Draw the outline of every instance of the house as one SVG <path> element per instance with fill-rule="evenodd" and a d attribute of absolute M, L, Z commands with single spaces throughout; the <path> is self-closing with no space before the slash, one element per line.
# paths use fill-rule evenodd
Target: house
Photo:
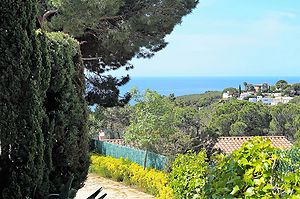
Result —
<path fill-rule="evenodd" d="M 282 93 L 274 93 L 274 97 L 282 97 Z"/>
<path fill-rule="evenodd" d="M 273 100 L 272 105 L 276 105 L 282 103 L 280 104 L 285 104 L 289 102 L 294 98 L 292 97 L 275 97 Z"/>
<path fill-rule="evenodd" d="M 262 83 L 264 84 L 253 84 L 253 86 L 256 92 L 260 92 L 267 91 L 269 89 L 269 85 L 266 83 Z"/>
<path fill-rule="evenodd" d="M 294 98 L 292 97 L 282 97 L 282 100 L 284 104 L 289 102 Z"/>
<path fill-rule="evenodd" d="M 238 99 L 241 100 L 248 100 L 250 96 L 256 95 L 255 94 L 255 92 L 249 91 L 245 92 L 242 92 L 239 97 Z"/>
<path fill-rule="evenodd" d="M 249 97 L 251 94 L 247 92 L 242 92 L 244 93 L 241 93 L 238 99 L 243 100 Z"/>
<path fill-rule="evenodd" d="M 273 103 L 273 98 L 262 98 L 261 101 L 262 103 L 270 105 Z"/>
<path fill-rule="evenodd" d="M 253 85 L 256 92 L 261 92 L 262 90 L 262 84 L 255 84 Z"/>
<path fill-rule="evenodd" d="M 257 98 L 249 98 L 248 101 L 251 102 L 255 103 L 258 102 L 262 102 L 263 104 L 272 105 L 273 105 L 274 101 L 273 103 L 274 99 L 272 98 L 266 98 L 261 96 L 257 96 Z"/>
<path fill-rule="evenodd" d="M 256 103 L 257 102 L 257 98 L 249 98 L 248 101 L 251 102 Z"/>
<path fill-rule="evenodd" d="M 223 99 L 228 99 L 233 97 L 233 95 L 228 91 L 224 93 L 223 94 Z"/>
<path fill-rule="evenodd" d="M 254 136 L 236 136 L 232 137 L 219 137 L 214 147 L 215 149 L 219 149 L 225 153 L 229 154 L 236 150 L 240 148 L 244 142 L 249 141 Z M 285 149 L 291 149 L 292 147 L 292 143 L 284 136 L 259 136 L 266 140 L 269 139 L 274 147 L 276 148 Z"/>

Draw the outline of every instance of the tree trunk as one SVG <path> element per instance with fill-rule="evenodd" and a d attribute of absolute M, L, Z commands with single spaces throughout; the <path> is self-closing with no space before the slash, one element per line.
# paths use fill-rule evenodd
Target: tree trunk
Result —
<path fill-rule="evenodd" d="M 147 161 L 148 153 L 148 149 L 146 149 L 144 161 L 144 171 L 146 169 Z"/>

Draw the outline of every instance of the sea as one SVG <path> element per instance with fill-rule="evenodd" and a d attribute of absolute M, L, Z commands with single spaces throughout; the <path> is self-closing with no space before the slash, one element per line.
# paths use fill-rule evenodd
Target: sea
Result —
<path fill-rule="evenodd" d="M 180 96 L 192 94 L 199 94 L 203 93 L 207 91 L 221 91 L 225 88 L 231 87 L 238 88 L 240 84 L 244 88 L 243 83 L 245 82 L 253 84 L 258 84 L 267 83 L 273 85 L 279 80 L 285 80 L 291 84 L 296 83 L 300 83 L 300 76 L 279 77 L 271 76 L 250 76 L 244 77 L 240 76 L 236 76 L 232 77 L 228 76 L 212 76 L 214 77 L 206 76 L 201 77 L 131 77 L 131 79 L 125 86 L 120 87 L 121 95 L 129 91 L 135 86 L 139 91 L 143 91 L 147 89 L 153 90 L 157 92 L 162 95 L 168 95 L 173 94 L 176 96 Z"/>

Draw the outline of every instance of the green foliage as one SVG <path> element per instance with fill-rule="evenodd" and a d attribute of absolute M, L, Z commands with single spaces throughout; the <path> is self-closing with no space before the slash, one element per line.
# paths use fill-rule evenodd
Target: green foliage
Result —
<path fill-rule="evenodd" d="M 298 104 L 300 104 L 300 96 L 297 96 L 293 98 L 289 103 Z"/>
<path fill-rule="evenodd" d="M 66 184 L 63 186 L 61 191 L 60 194 L 49 194 L 47 198 L 53 197 L 56 196 L 60 199 L 74 199 L 76 195 L 77 191 L 77 190 L 71 188 L 72 183 L 74 178 L 73 174 L 72 176 L 70 176 Z"/>
<path fill-rule="evenodd" d="M 198 154 L 190 152 L 186 154 L 182 155 L 178 155 L 173 164 L 171 172 L 169 176 L 170 182 L 170 186 L 173 190 L 175 198 L 196 199 L 204 199 L 203 194 L 204 196 L 203 188 L 206 183 L 206 178 L 208 170 L 208 165 L 205 151 L 203 150 L 198 153 Z"/>
<path fill-rule="evenodd" d="M 300 197 L 300 169 L 299 148 L 295 148 L 288 151 L 278 150 L 273 147 L 270 140 L 266 140 L 256 137 L 242 145 L 240 149 L 227 156 L 220 154 L 213 157 L 209 166 L 207 162 L 205 151 L 202 151 L 197 155 L 193 153 L 188 153 L 184 155 L 179 155 L 174 162 L 172 170 L 169 176 L 170 185 L 173 190 L 175 198 L 196 198 L 215 199 L 224 198 L 228 199 L 232 198 L 275 198 L 277 199 L 282 198 L 287 199 Z"/>
<path fill-rule="evenodd" d="M 125 136 L 125 140 L 133 143 L 138 147 L 143 149 L 150 150 L 156 152 L 164 153 L 168 152 L 165 147 L 174 134 L 179 132 L 177 125 L 179 122 L 179 109 L 175 105 L 169 98 L 162 96 L 157 93 L 153 91 L 147 90 L 144 95 L 137 93 L 135 98 L 137 102 L 132 108 L 132 112 L 129 126 L 126 131 Z"/>
<path fill-rule="evenodd" d="M 222 99 L 222 92 L 218 91 L 208 91 L 208 92 L 201 94 L 194 94 L 190 95 L 180 96 L 176 98 L 176 103 L 180 105 L 187 106 L 201 107 L 205 107 L 209 106 L 214 103 L 220 101 L 218 100 Z"/>
<path fill-rule="evenodd" d="M 289 83 L 285 80 L 281 80 L 277 81 L 275 85 L 277 89 L 282 90 L 286 88 L 287 88 L 288 84 Z"/>
<path fill-rule="evenodd" d="M 276 90 L 276 86 L 271 86 L 270 89 L 270 90 L 273 94 Z"/>
<path fill-rule="evenodd" d="M 239 150 L 234 152 L 231 156 L 225 157 L 214 167 L 212 169 L 208 178 L 208 182 L 205 188 L 206 194 L 212 198 L 234 198 L 238 197 L 247 198 L 251 197 L 260 198 L 265 195 L 268 199 L 273 197 L 270 191 L 271 187 L 272 189 L 271 180 L 273 170 L 272 167 L 277 158 L 276 156 L 271 153 L 275 150 L 271 145 L 270 141 L 266 142 L 257 138 L 245 144 Z"/>
<path fill-rule="evenodd" d="M 123 137 L 125 130 L 129 125 L 130 116 L 131 112 L 131 108 L 127 105 L 123 107 L 113 107 L 107 108 L 99 106 L 98 105 L 94 113 L 90 113 L 90 121 L 93 123 L 89 126 L 93 127 L 92 126 L 96 127 L 96 129 L 90 130 L 94 131 L 90 133 L 94 134 L 97 130 L 101 129 L 105 129 L 106 134 L 107 138 L 114 139 L 120 139 Z"/>
<path fill-rule="evenodd" d="M 0 11 L 5 14 L 1 22 L 3 29 L 0 36 L 1 42 L 1 48 L 6 52 L 0 57 L 1 71 L 1 92 L 0 96 L 1 110 L 0 136 L 1 150 L 0 158 L 1 162 L 0 171 L 1 178 L 0 187 L 1 198 L 43 198 L 48 195 L 49 189 L 56 192 L 67 180 L 70 173 L 75 173 L 74 187 L 79 189 L 86 176 L 89 162 L 85 122 L 86 105 L 83 97 L 84 91 L 83 65 L 81 61 L 78 42 L 61 33 L 46 34 L 42 31 L 35 31 L 36 1 L 31 1 L 2 3 Z"/>
<path fill-rule="evenodd" d="M 170 136 L 162 137 L 161 135 L 155 144 L 153 144 L 151 150 L 158 151 L 161 153 L 167 153 L 167 155 L 173 155 L 177 153 L 185 152 L 189 149 L 195 151 L 199 151 L 205 147 L 210 155 L 214 144 L 216 140 L 216 134 L 206 127 L 209 119 L 210 111 L 209 107 L 202 107 L 201 111 L 195 107 L 178 105 L 172 98 L 160 96 L 156 93 L 159 98 L 143 102 L 143 108 L 135 106 L 130 106 L 106 108 L 99 106 L 97 106 L 95 113 L 90 113 L 89 119 L 90 125 L 90 135 L 94 135 L 100 129 L 104 129 L 108 138 L 123 138 L 124 132 L 130 125 L 130 119 L 136 119 L 135 111 L 143 111 L 140 109 L 146 109 L 146 103 L 150 111 L 146 110 L 144 111 L 151 115 L 156 121 L 145 122 L 148 126 L 149 124 L 156 125 L 163 130 L 159 131 L 166 131 L 165 127 L 170 127 L 172 132 Z M 144 96 L 135 91 L 131 94 L 136 96 L 136 100 L 139 100 L 138 104 L 142 103 Z M 159 119 L 161 117 L 167 117 L 168 114 L 172 118 L 168 121 Z M 141 119 L 146 119 L 142 113 L 141 115 Z M 162 122 L 159 127 L 157 121 Z M 137 95 L 141 95 L 138 98 Z"/>
<path fill-rule="evenodd" d="M 298 104 L 289 103 L 287 104 L 283 104 L 272 107 L 271 111 L 272 119 L 270 126 L 273 135 L 284 135 L 286 136 L 297 144 L 299 144 L 300 140 L 300 115 L 299 117 L 300 111 L 300 105 Z"/>
<path fill-rule="evenodd" d="M 298 170 L 291 172 L 283 172 L 277 169 L 277 165 L 280 165 L 286 158 L 282 158 L 280 153 L 278 153 L 276 149 L 271 146 L 270 140 L 266 141 L 257 137 L 248 142 L 244 143 L 240 149 L 234 152 L 229 156 L 221 158 L 214 167 L 211 168 L 207 183 L 205 186 L 205 194 L 206 198 L 296 198 L 300 197 L 300 190 L 298 187 L 300 184 Z"/>
<path fill-rule="evenodd" d="M 202 110 L 198 110 L 194 107 L 187 106 L 185 107 L 180 107 L 179 110 L 179 117 L 180 121 L 177 126 L 181 132 L 185 134 L 190 136 L 191 140 L 190 144 L 185 146 L 185 148 L 181 151 L 183 152 L 187 151 L 189 149 L 194 150 L 192 151 L 198 152 L 205 148 L 209 156 L 213 151 L 213 147 L 216 142 L 217 134 L 207 127 L 207 121 L 209 120 L 210 110 L 210 109 L 206 107 L 201 109 Z"/>
<path fill-rule="evenodd" d="M 52 138 L 55 142 L 52 143 L 52 156 L 51 161 L 52 165 L 50 171 L 49 177 L 50 185 L 50 191 L 54 193 L 58 193 L 60 189 L 61 184 L 65 184 L 68 177 L 72 174 L 74 174 L 73 186 L 76 190 L 82 186 L 87 174 L 89 164 L 88 151 L 88 134 L 86 126 L 86 104 L 83 97 L 84 91 L 83 65 L 82 65 L 78 42 L 63 33 L 47 33 L 48 43 L 48 49 L 51 63 L 51 79 L 49 87 L 46 93 L 47 97 L 45 102 L 45 106 L 50 124 L 52 123 L 53 127 Z"/>
<path fill-rule="evenodd" d="M 166 173 L 152 169 L 144 169 L 140 166 L 126 159 L 121 159 L 123 158 L 118 159 L 110 157 L 99 156 L 95 154 L 91 156 L 92 163 L 90 168 L 90 172 L 94 172 L 101 176 L 111 178 L 117 181 L 122 181 L 130 185 L 138 187 L 151 194 L 155 195 L 157 199 L 173 199 L 173 194 L 172 190 L 168 185 L 168 176 Z"/>
<path fill-rule="evenodd" d="M 255 87 L 253 85 L 246 82 L 242 83 L 244 84 L 245 91 L 255 91 Z"/>
<path fill-rule="evenodd" d="M 22 1 L 2 1 L 0 5 L 1 18 L 0 19 L 1 28 L 0 35 L 0 91 L 0 163 L 0 198 L 7 199 L 32 197 L 37 186 L 41 186 L 44 166 L 43 155 L 45 147 L 42 126 L 44 117 L 43 102 L 45 90 L 42 80 L 47 82 L 47 75 L 44 73 L 47 69 L 47 65 L 44 72 L 42 65 L 41 49 L 41 44 L 35 33 L 35 24 L 36 6 L 35 1 L 28 0 Z"/>
<path fill-rule="evenodd" d="M 276 151 L 276 153 L 280 158 L 277 164 L 275 169 L 281 172 L 286 173 L 291 172 L 295 172 L 300 169 L 300 155 L 299 157 L 300 152 L 300 148 L 293 148 L 290 150 L 280 150 Z"/>
<path fill-rule="evenodd" d="M 49 30 L 54 31 L 60 30 L 75 37 L 82 42 L 81 49 L 83 56 L 87 58 L 93 57 L 96 59 L 85 60 L 86 69 L 94 76 L 88 76 L 89 89 L 86 98 L 90 104 L 98 103 L 103 106 L 110 107 L 117 105 L 124 105 L 129 99 L 129 95 L 125 95 L 124 98 L 119 98 L 120 94 L 119 87 L 123 85 L 129 81 L 129 75 L 118 79 L 104 73 L 110 70 L 115 70 L 123 66 L 127 71 L 133 67 L 129 62 L 133 57 L 142 58 L 147 58 L 151 57 L 157 52 L 166 47 L 167 43 L 164 38 L 171 33 L 176 25 L 181 23 L 182 17 L 190 13 L 198 4 L 198 0 L 146 0 L 90 0 L 92 1 L 80 0 L 67 1 L 59 0 L 45 0 L 47 5 L 47 9 L 58 9 L 58 15 L 51 18 L 51 22 L 47 23 Z"/>
<path fill-rule="evenodd" d="M 239 95 L 239 89 L 231 87 L 229 88 L 225 88 L 223 91 L 223 93 L 227 93 L 227 92 L 231 95 L 233 95 L 233 97 L 238 97 Z"/>
<path fill-rule="evenodd" d="M 269 84 L 265 83 L 262 84 L 261 92 L 269 92 L 270 88 Z"/>
<path fill-rule="evenodd" d="M 247 126 L 244 122 L 238 121 L 236 122 L 232 125 L 231 126 L 230 131 L 230 135 L 235 136 L 243 135 L 246 131 L 247 130 Z"/>
<path fill-rule="evenodd" d="M 223 104 L 218 104 L 213 107 L 213 111 L 212 118 L 210 122 L 209 126 L 214 130 L 220 135 L 228 136 L 229 135 L 264 135 L 268 129 L 271 118 L 267 106 L 260 103 L 252 103 L 247 101 L 235 100 L 225 101 Z"/>
<path fill-rule="evenodd" d="M 93 0 L 88 2 L 80 0 L 67 1 L 57 0 L 48 0 L 50 6 L 59 9 L 59 15 L 53 18 L 51 22 L 51 26 L 55 29 L 59 29 L 59 28 L 63 27 L 63 31 L 69 33 L 73 36 L 77 36 L 83 35 L 85 30 L 87 27 L 91 28 L 95 28 L 99 23 L 103 17 L 108 16 L 116 16 L 121 8 L 126 3 L 122 0 Z"/>

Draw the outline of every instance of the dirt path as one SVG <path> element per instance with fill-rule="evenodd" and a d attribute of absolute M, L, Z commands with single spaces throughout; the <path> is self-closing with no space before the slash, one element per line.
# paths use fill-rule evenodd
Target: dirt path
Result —
<path fill-rule="evenodd" d="M 96 174 L 89 174 L 86 183 L 85 181 L 85 186 L 79 190 L 77 194 L 76 199 L 85 199 L 97 190 L 98 188 L 103 187 L 103 191 L 98 195 L 100 196 L 102 192 L 102 194 L 107 193 L 107 195 L 104 199 L 154 199 L 154 197 L 150 195 L 144 193 L 137 190 L 124 185 L 124 184 L 100 177 Z"/>

